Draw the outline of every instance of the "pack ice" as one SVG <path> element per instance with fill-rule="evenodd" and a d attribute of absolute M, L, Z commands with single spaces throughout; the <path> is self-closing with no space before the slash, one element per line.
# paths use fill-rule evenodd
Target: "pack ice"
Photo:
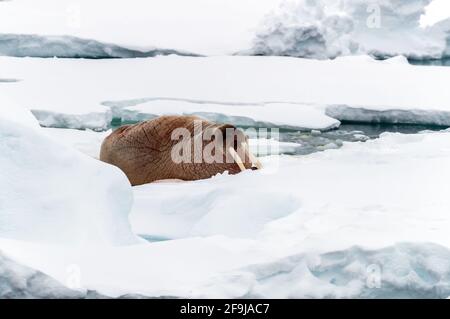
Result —
<path fill-rule="evenodd" d="M 334 60 L 323 61 L 285 57 L 249 57 L 237 56 L 215 57 L 193 57 L 167 56 L 154 58 L 93 60 L 75 59 L 48 59 L 0 57 L 0 68 L 4 78 L 12 78 L 20 81 L 2 84 L 0 99 L 8 99 L 31 111 L 43 126 L 104 130 L 110 127 L 112 119 L 137 121 L 165 114 L 197 114 L 214 120 L 230 122 L 239 125 L 252 125 L 273 126 L 290 128 L 327 130 L 339 126 L 340 120 L 364 122 L 442 125 L 450 125 L 449 106 L 450 94 L 446 87 L 450 80 L 450 74 L 445 67 L 422 67 L 409 65 L 404 57 L 397 57 L 384 61 L 377 61 L 368 56 L 341 57 Z"/>

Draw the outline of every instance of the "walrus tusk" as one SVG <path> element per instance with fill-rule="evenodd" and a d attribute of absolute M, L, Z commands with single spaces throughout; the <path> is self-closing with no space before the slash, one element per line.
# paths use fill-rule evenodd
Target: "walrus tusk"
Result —
<path fill-rule="evenodd" d="M 241 143 L 241 145 L 245 152 L 246 149 L 248 154 L 248 155 L 251 162 L 258 170 L 262 169 L 262 165 L 261 163 L 255 155 L 247 148 L 247 144 L 245 143 Z"/>
<path fill-rule="evenodd" d="M 229 151 L 234 160 L 238 165 L 241 170 L 241 171 L 245 171 L 246 169 L 241 158 L 237 152 L 236 152 L 232 146 L 231 148 L 230 146 Z"/>

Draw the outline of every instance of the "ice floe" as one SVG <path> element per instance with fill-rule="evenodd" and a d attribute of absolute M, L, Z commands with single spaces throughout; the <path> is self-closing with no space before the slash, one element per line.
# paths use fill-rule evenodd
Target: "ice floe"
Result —
<path fill-rule="evenodd" d="M 147 119 L 153 116 L 170 115 L 197 115 L 218 122 L 232 123 L 236 125 L 258 127 L 272 127 L 274 126 L 307 130 L 316 129 L 327 130 L 339 127 L 340 122 L 324 114 L 323 110 L 316 106 L 308 105 L 281 103 L 249 104 L 234 105 L 215 103 L 193 103 L 188 101 L 166 100 L 157 100 L 140 104 L 136 106 L 128 107 L 121 117 L 125 121 L 133 120 L 132 121 Z"/>
<path fill-rule="evenodd" d="M 15 83 L 4 83 L 0 85 L 0 104 L 5 97 L 21 106 L 31 110 L 43 126 L 105 130 L 109 128 L 114 117 L 121 119 L 138 120 L 153 114 L 174 113 L 203 113 L 211 118 L 253 125 L 258 122 L 274 122 L 277 126 L 325 130 L 336 126 L 339 120 L 384 120 L 389 113 L 389 123 L 421 123 L 450 126 L 450 91 L 445 87 L 450 81 L 450 74 L 445 67 L 421 67 L 408 65 L 402 57 L 384 61 L 377 61 L 367 56 L 344 57 L 329 61 L 322 61 L 282 57 L 190 57 L 168 56 L 155 58 L 106 60 L 14 58 L 0 57 L 0 68 L 4 77 L 22 79 Z M 370 110 L 372 115 L 368 117 L 361 116 L 363 110 Z"/>

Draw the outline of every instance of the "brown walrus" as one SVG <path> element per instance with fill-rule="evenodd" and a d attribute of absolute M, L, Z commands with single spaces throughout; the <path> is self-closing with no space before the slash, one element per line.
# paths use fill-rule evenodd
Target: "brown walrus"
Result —
<path fill-rule="evenodd" d="M 164 180 L 172 179 L 188 181 L 209 178 L 217 174 L 227 171 L 231 174 L 236 174 L 247 169 L 257 169 L 262 166 L 249 150 L 247 136 L 240 130 L 231 125 L 214 123 L 194 116 L 163 116 L 158 118 L 132 125 L 125 125 L 111 133 L 102 143 L 100 155 L 100 160 L 118 167 L 125 173 L 133 186 Z"/>

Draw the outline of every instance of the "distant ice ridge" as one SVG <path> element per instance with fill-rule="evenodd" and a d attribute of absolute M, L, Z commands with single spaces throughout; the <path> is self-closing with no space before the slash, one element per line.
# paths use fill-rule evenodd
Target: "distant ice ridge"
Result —
<path fill-rule="evenodd" d="M 318 254 L 300 254 L 287 257 L 270 263 L 254 265 L 218 276 L 203 286 L 203 296 L 213 297 L 250 298 L 369 298 L 395 299 L 400 298 L 408 299 L 435 298 L 446 299 L 450 294 L 450 250 L 445 247 L 433 244 L 402 243 L 376 250 L 370 250 L 359 247 L 352 247 L 344 250 Z"/>
<path fill-rule="evenodd" d="M 325 0 L 297 0 L 282 2 L 279 8 L 266 16 L 254 39 L 252 48 L 248 53 L 259 55 L 277 55 L 324 59 L 333 58 L 344 55 L 363 54 L 369 54 L 381 58 L 403 55 L 413 59 L 441 59 L 449 56 L 448 33 L 450 27 L 445 23 L 425 28 L 421 28 L 419 23 L 421 15 L 425 13 L 426 6 L 430 4 L 432 0 L 390 0 L 386 1 L 342 0 L 335 1 Z"/>
<path fill-rule="evenodd" d="M 132 234 L 127 217 L 132 205 L 131 187 L 126 177 L 119 169 L 96 160 L 58 142 L 44 133 L 30 113 L 15 105 L 3 104 L 0 109 L 0 176 L 2 183 L 0 190 L 0 238 L 63 244 L 122 245 L 139 242 L 137 238 Z"/>
<path fill-rule="evenodd" d="M 23 57 L 34 57 L 49 58 L 53 57 L 66 58 L 91 58 L 95 59 L 106 58 L 123 58 L 154 57 L 160 55 L 168 55 L 173 54 L 187 56 L 197 56 L 194 54 L 175 50 L 154 48 L 147 50 L 143 50 L 133 49 L 113 44 L 105 43 L 99 41 L 71 36 L 60 36 L 17 34 L 0 34 L 0 55 L 6 56 Z"/>

